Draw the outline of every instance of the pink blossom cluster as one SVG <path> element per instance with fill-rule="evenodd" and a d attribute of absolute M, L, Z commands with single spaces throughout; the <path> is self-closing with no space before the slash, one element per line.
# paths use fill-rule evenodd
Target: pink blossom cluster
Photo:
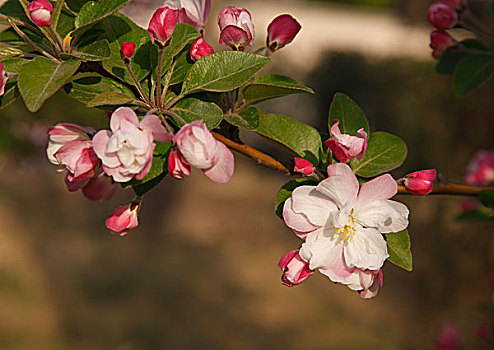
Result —
<path fill-rule="evenodd" d="M 482 150 L 477 152 L 467 165 L 464 182 L 468 184 L 473 185 L 490 186 L 494 185 L 494 150 Z M 480 205 L 479 200 L 467 200 L 462 203 L 462 210 L 466 211 L 471 210 L 478 209 Z"/>

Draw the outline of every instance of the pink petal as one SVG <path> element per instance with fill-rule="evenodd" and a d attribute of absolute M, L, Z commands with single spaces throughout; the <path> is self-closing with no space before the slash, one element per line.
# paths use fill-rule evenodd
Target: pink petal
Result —
<path fill-rule="evenodd" d="M 315 230 L 320 227 L 312 224 L 311 224 L 306 215 L 297 213 L 293 210 L 292 203 L 293 203 L 291 198 L 288 198 L 285 202 L 283 210 L 283 217 L 285 222 L 287 226 L 299 232 L 304 232 L 302 233 L 310 232 Z"/>
<path fill-rule="evenodd" d="M 345 244 L 344 253 L 345 262 L 350 267 L 356 267 L 362 269 L 377 270 L 383 266 L 385 260 L 390 256 L 388 255 L 386 242 L 381 233 L 375 229 L 367 228 L 357 228 L 357 231 L 353 238 L 353 241 L 351 240 Z"/>
<path fill-rule="evenodd" d="M 233 174 L 234 170 L 234 157 L 231 151 L 221 142 L 217 140 L 217 144 L 216 163 L 209 169 L 203 170 L 204 174 L 208 177 L 213 181 L 221 184 L 226 183 L 230 180 Z"/>
<path fill-rule="evenodd" d="M 107 153 L 106 151 L 108 143 L 112 135 L 111 131 L 107 130 L 100 130 L 93 138 L 92 142 L 93 148 L 96 154 L 101 160 L 103 164 L 108 167 L 116 167 L 120 165 L 120 161 L 119 161 L 117 156 L 113 153 Z"/>
<path fill-rule="evenodd" d="M 356 207 L 361 207 L 376 200 L 385 200 L 390 198 L 394 196 L 397 192 L 398 187 L 396 182 L 390 174 L 385 174 L 380 176 L 361 185 L 360 190 L 357 201 Z"/>
<path fill-rule="evenodd" d="M 165 127 L 161 123 L 160 119 L 155 115 L 148 115 L 141 121 L 140 125 L 141 129 L 151 131 L 152 135 L 153 135 L 153 139 L 159 142 L 170 142 L 173 138 L 173 133 L 167 131 Z"/>
<path fill-rule="evenodd" d="M 229 25 L 222 30 L 220 35 L 219 44 L 226 46 L 234 46 L 247 45 L 250 39 L 247 32 L 243 29 L 237 26 Z"/>
<path fill-rule="evenodd" d="M 355 209 L 355 216 L 360 224 L 365 227 L 377 229 L 380 233 L 398 232 L 405 229 L 408 225 L 408 219 L 409 211 L 407 207 L 402 203 L 390 200 L 377 200 Z"/>
<path fill-rule="evenodd" d="M 119 130 L 121 126 L 122 121 L 126 121 L 135 126 L 135 127 L 139 127 L 139 120 L 137 116 L 133 110 L 128 107 L 121 107 L 116 110 L 113 113 L 111 117 L 110 123 L 110 127 L 113 132 L 115 132 Z"/>
<path fill-rule="evenodd" d="M 343 163 L 337 163 L 336 165 L 341 164 L 346 166 L 348 168 L 341 167 L 333 168 L 331 169 L 337 172 L 341 171 L 346 175 L 332 175 L 328 178 L 322 181 L 316 186 L 317 190 L 331 199 L 341 208 L 347 204 L 355 202 L 359 187 L 358 181 L 350 168 Z M 352 173 L 348 173 L 345 169 L 349 169 Z M 328 169 L 333 166 L 331 164 Z"/>

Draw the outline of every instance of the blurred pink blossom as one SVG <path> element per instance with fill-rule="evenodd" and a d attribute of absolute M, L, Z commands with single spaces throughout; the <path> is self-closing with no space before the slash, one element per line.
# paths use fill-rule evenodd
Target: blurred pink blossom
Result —
<path fill-rule="evenodd" d="M 455 9 L 448 1 L 441 0 L 433 3 L 430 6 L 427 13 L 427 18 L 430 24 L 434 27 L 441 30 L 446 30 L 451 28 L 457 24 L 458 20 L 457 13 Z"/>
<path fill-rule="evenodd" d="M 490 150 L 486 151 L 480 151 L 476 153 L 469 163 L 466 170 L 465 182 L 468 184 L 477 185 L 486 185 L 486 186 L 494 184 L 494 151 Z"/>
<path fill-rule="evenodd" d="M 447 324 L 442 327 L 439 333 L 436 338 L 436 348 L 443 350 L 452 350 L 459 349 L 461 345 L 461 335 L 460 331 L 456 325 L 451 324 Z"/>

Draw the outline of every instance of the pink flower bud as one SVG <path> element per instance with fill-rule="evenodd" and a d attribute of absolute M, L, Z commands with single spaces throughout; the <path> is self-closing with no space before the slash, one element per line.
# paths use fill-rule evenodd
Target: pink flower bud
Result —
<path fill-rule="evenodd" d="M 121 48 L 121 55 L 122 57 L 130 59 L 134 54 L 136 45 L 134 42 L 123 42 Z"/>
<path fill-rule="evenodd" d="M 60 148 L 68 142 L 77 140 L 86 141 L 91 140 L 90 135 L 96 131 L 90 127 L 84 127 L 76 124 L 70 123 L 59 123 L 52 127 L 48 130 L 49 140 L 47 150 L 47 155 L 49 160 L 52 164 L 59 165 L 58 161 L 54 155 Z"/>
<path fill-rule="evenodd" d="M 174 139 L 178 149 L 186 162 L 192 166 L 202 170 L 212 181 L 219 183 L 225 183 L 229 181 L 233 174 L 234 168 L 234 157 L 230 150 L 221 142 L 215 139 L 202 120 L 198 120 L 185 125 L 175 134 Z"/>
<path fill-rule="evenodd" d="M 359 296 L 362 298 L 367 299 L 375 297 L 378 293 L 379 289 L 383 286 L 383 278 L 382 269 L 376 270 L 366 270 L 356 269 L 360 275 L 360 280 L 364 287 L 365 288 L 359 291 Z"/>
<path fill-rule="evenodd" d="M 245 47 L 251 45 L 255 34 L 255 30 L 250 13 L 246 9 L 230 6 L 222 9 L 218 16 L 218 24 L 220 28 L 220 38 L 219 43 L 225 46 L 229 46 L 242 52 Z"/>
<path fill-rule="evenodd" d="M 436 348 L 443 350 L 452 350 L 459 349 L 461 345 L 461 335 L 458 327 L 454 325 L 449 324 L 444 326 L 443 326 L 436 338 Z"/>
<path fill-rule="evenodd" d="M 170 153 L 168 160 L 168 171 L 171 176 L 176 179 L 181 180 L 183 179 L 184 175 L 190 175 L 190 166 L 177 148 Z"/>
<path fill-rule="evenodd" d="M 281 279 L 283 285 L 290 287 L 297 285 L 301 283 L 315 272 L 309 268 L 309 264 L 301 258 L 299 254 L 299 250 L 293 250 L 295 251 L 290 251 L 284 254 L 279 261 L 278 266 L 282 269 L 283 273 Z"/>
<path fill-rule="evenodd" d="M 5 70 L 4 65 L 1 61 L 0 64 L 0 96 L 2 96 L 4 94 L 5 90 L 5 88 L 8 78 L 7 74 Z"/>
<path fill-rule="evenodd" d="M 190 51 L 190 55 L 193 61 L 196 61 L 200 59 L 213 53 L 214 53 L 214 49 L 202 38 L 204 37 L 199 37 L 191 46 Z"/>
<path fill-rule="evenodd" d="M 149 33 L 153 42 L 155 38 L 163 45 L 167 45 L 172 35 L 178 20 L 179 10 L 170 8 L 166 6 L 156 10 L 151 19 L 149 23 L 148 30 Z"/>
<path fill-rule="evenodd" d="M 31 18 L 34 23 L 39 27 L 50 26 L 51 24 L 52 15 L 53 11 L 53 7 L 51 3 L 47 0 L 36 0 L 31 2 L 28 6 L 28 10 Z"/>
<path fill-rule="evenodd" d="M 438 29 L 443 30 L 449 29 L 456 25 L 458 21 L 457 13 L 455 9 L 451 4 L 446 1 L 437 1 L 432 3 L 427 13 L 427 18 L 430 24 L 434 27 Z"/>
<path fill-rule="evenodd" d="M 272 20 L 268 27 L 268 34 L 267 38 L 266 43 L 267 48 L 272 52 L 276 51 L 291 42 L 300 30 L 301 26 L 290 14 L 284 14 L 279 16 Z"/>
<path fill-rule="evenodd" d="M 346 134 L 341 134 L 338 124 L 339 124 L 339 120 L 333 120 L 333 125 L 331 129 L 332 138 L 328 139 L 325 143 L 340 162 L 347 162 L 355 157 L 360 161 L 363 157 L 368 145 L 367 133 L 362 128 L 357 131 L 357 136 L 354 136 Z"/>
<path fill-rule="evenodd" d="M 467 167 L 465 181 L 467 184 L 478 185 L 484 185 L 488 186 L 494 184 L 494 153 L 493 149 L 488 151 L 479 151 L 473 158 L 469 163 Z"/>
<path fill-rule="evenodd" d="M 66 168 L 70 174 L 71 178 L 70 182 L 84 180 L 93 177 L 99 164 L 99 160 L 92 147 L 91 141 L 86 141 L 74 140 L 76 141 L 71 141 L 63 145 L 54 155 L 60 165 Z"/>
<path fill-rule="evenodd" d="M 110 200 L 114 196 L 118 189 L 118 184 L 113 182 L 111 178 L 102 172 L 96 176 L 91 178 L 81 189 L 84 196 L 89 200 L 105 202 Z"/>
<path fill-rule="evenodd" d="M 446 51 L 450 48 L 456 47 L 458 44 L 455 39 L 450 36 L 446 31 L 440 30 L 436 30 L 431 33 L 430 38 L 430 47 L 433 49 L 432 54 L 433 58 L 439 59 L 445 51 Z"/>
<path fill-rule="evenodd" d="M 130 231 L 138 226 L 138 214 L 140 203 L 132 201 L 128 203 L 117 208 L 107 219 L 105 223 L 106 227 L 112 231 L 112 233 L 122 236 L 126 235 Z"/>
<path fill-rule="evenodd" d="M 437 173 L 435 169 L 429 169 L 427 170 L 423 170 L 411 173 L 405 176 L 404 181 L 404 185 L 407 190 L 411 193 L 422 196 L 428 194 L 432 192 L 433 186 L 436 180 Z"/>
<path fill-rule="evenodd" d="M 304 159 L 296 157 L 294 157 L 295 164 L 294 171 L 300 173 L 305 176 L 309 176 L 313 174 L 314 172 L 314 167 L 312 163 Z"/>

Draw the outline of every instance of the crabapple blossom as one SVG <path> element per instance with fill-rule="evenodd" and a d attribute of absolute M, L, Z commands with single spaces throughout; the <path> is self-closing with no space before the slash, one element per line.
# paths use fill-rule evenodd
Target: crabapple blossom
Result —
<path fill-rule="evenodd" d="M 173 9 L 166 6 L 156 10 L 153 15 L 149 23 L 148 32 L 151 36 L 153 43 L 155 39 L 163 45 L 167 45 L 172 35 L 178 20 L 179 13 L 179 9 Z"/>
<path fill-rule="evenodd" d="M 179 19 L 180 23 L 187 23 L 193 25 L 198 31 L 202 30 L 205 26 L 207 22 L 211 6 L 211 0 L 168 0 L 164 2 L 164 6 L 168 6 L 172 8 L 180 10 Z"/>
<path fill-rule="evenodd" d="M 110 200 L 114 196 L 118 189 L 118 184 L 112 181 L 111 177 L 107 176 L 102 170 L 98 175 L 96 175 L 89 179 L 85 185 L 81 189 L 81 191 L 86 198 L 90 200 L 97 201 L 105 202 Z"/>
<path fill-rule="evenodd" d="M 178 150 L 188 164 L 202 170 L 206 176 L 216 183 L 225 183 L 229 181 L 233 174 L 234 168 L 234 157 L 230 150 L 221 142 L 215 139 L 202 120 L 198 120 L 185 125 L 175 134 L 174 139 Z"/>
<path fill-rule="evenodd" d="M 178 149 L 174 149 L 170 154 L 168 160 L 168 171 L 171 176 L 176 179 L 181 180 L 183 179 L 184 175 L 190 175 L 190 166 L 187 162 L 183 157 L 183 156 Z"/>
<path fill-rule="evenodd" d="M 220 28 L 220 36 L 219 43 L 225 46 L 229 46 L 242 52 L 245 47 L 251 45 L 255 34 L 255 30 L 250 13 L 246 9 L 230 6 L 222 9 L 218 16 L 218 24 Z"/>
<path fill-rule="evenodd" d="M 268 33 L 266 42 L 266 46 L 271 53 L 283 47 L 291 42 L 300 30 L 301 26 L 298 21 L 288 14 L 279 15 L 279 16 L 272 20 L 268 27 Z"/>
<path fill-rule="evenodd" d="M 154 140 L 162 142 L 169 142 L 172 138 L 172 134 L 167 132 L 156 115 L 147 115 L 140 123 L 137 116 L 133 110 L 127 107 L 120 107 L 112 114 L 110 122 L 111 131 L 107 130 L 100 130 L 93 138 L 93 144 L 94 150 L 102 162 L 103 169 L 107 175 L 112 176 L 115 182 L 126 182 L 132 179 L 141 180 L 147 175 L 151 167 L 152 163 L 153 152 L 155 147 Z"/>
<path fill-rule="evenodd" d="M 299 250 L 293 250 L 295 251 L 290 251 L 284 254 L 279 261 L 278 266 L 283 270 L 282 277 L 282 284 L 289 287 L 300 284 L 315 272 L 309 268 L 309 265 L 306 261 L 302 260 L 299 254 Z"/>
<path fill-rule="evenodd" d="M 324 142 L 340 162 L 347 162 L 355 157 L 359 160 L 362 159 L 368 146 L 368 141 L 367 134 L 362 127 L 357 132 L 357 136 L 353 136 L 348 134 L 342 134 L 338 125 L 340 120 L 333 120 L 333 125 L 330 130 L 332 137 Z"/>
<path fill-rule="evenodd" d="M 66 168 L 68 172 L 67 179 L 70 183 L 88 179 L 94 176 L 99 165 L 99 159 L 93 149 L 91 141 L 74 140 L 66 143 L 58 149 L 58 151 L 53 155 L 61 166 Z"/>
<path fill-rule="evenodd" d="M 408 192 L 421 196 L 426 195 L 432 192 L 433 186 L 436 180 L 437 172 L 435 169 L 430 169 L 426 170 L 423 170 L 411 173 L 405 176 L 404 181 L 404 185 Z"/>
<path fill-rule="evenodd" d="M 427 18 L 430 24 L 434 27 L 440 30 L 444 30 L 449 29 L 456 25 L 458 21 L 458 16 L 456 11 L 454 7 L 447 1 L 441 0 L 443 1 L 437 1 L 431 4 L 428 10 L 427 14 Z"/>
<path fill-rule="evenodd" d="M 128 203 L 119 207 L 111 213 L 111 215 L 106 219 L 105 224 L 108 229 L 112 231 L 112 233 L 122 236 L 126 235 L 130 231 L 138 226 L 138 213 L 140 206 L 139 202 L 132 201 Z"/>
<path fill-rule="evenodd" d="M 467 184 L 478 185 L 490 185 L 494 184 L 494 151 L 490 150 L 486 151 L 480 151 L 476 153 L 476 154 L 468 164 L 466 172 L 465 181 Z"/>
<path fill-rule="evenodd" d="M 28 6 L 28 10 L 31 18 L 34 23 L 39 27 L 51 26 L 51 24 L 53 9 L 54 11 L 52 4 L 47 0 L 36 0 L 31 2 Z"/>
<path fill-rule="evenodd" d="M 460 348 L 461 344 L 461 336 L 460 331 L 456 325 L 448 324 L 443 326 L 436 338 L 436 348 L 443 350 L 455 350 Z"/>
<path fill-rule="evenodd" d="M 397 183 L 389 174 L 385 174 L 363 184 L 359 187 L 359 183 L 351 168 L 345 162 L 328 165 L 328 178 L 322 181 L 316 186 L 301 186 L 296 188 L 284 204 L 283 213 L 284 221 L 297 235 L 305 240 L 300 250 L 300 257 L 309 263 L 310 269 L 317 269 L 335 282 L 347 285 L 350 289 L 358 291 L 368 289 L 374 284 L 363 280 L 362 273 L 368 273 L 367 270 L 378 271 L 389 256 L 386 243 L 381 233 L 402 232 L 408 225 L 408 208 L 403 204 L 389 199 L 397 193 Z"/>
<path fill-rule="evenodd" d="M 7 74 L 5 70 L 4 64 L 1 61 L 0 64 L 0 96 L 2 96 L 4 94 L 5 90 L 5 88 L 8 78 Z"/>
<path fill-rule="evenodd" d="M 125 58 L 129 59 L 134 55 L 136 44 L 133 42 L 123 42 L 121 46 L 121 56 Z"/>
<path fill-rule="evenodd" d="M 77 140 L 86 141 L 90 141 L 91 139 L 90 135 L 94 134 L 95 129 L 88 127 L 84 127 L 76 124 L 70 123 L 58 123 L 47 131 L 49 138 L 48 146 L 46 151 L 48 159 L 51 163 L 55 165 L 59 165 L 58 161 L 54 155 L 60 148 L 68 142 Z"/>
<path fill-rule="evenodd" d="M 309 176 L 313 174 L 314 172 L 314 165 L 310 162 L 304 159 L 296 157 L 294 157 L 295 166 L 294 167 L 294 172 L 296 172 L 300 173 L 305 176 Z"/>
<path fill-rule="evenodd" d="M 190 48 L 190 55 L 193 61 L 196 61 L 200 59 L 213 53 L 214 53 L 214 49 L 202 38 L 204 37 L 200 37 L 195 41 L 194 41 Z"/>

